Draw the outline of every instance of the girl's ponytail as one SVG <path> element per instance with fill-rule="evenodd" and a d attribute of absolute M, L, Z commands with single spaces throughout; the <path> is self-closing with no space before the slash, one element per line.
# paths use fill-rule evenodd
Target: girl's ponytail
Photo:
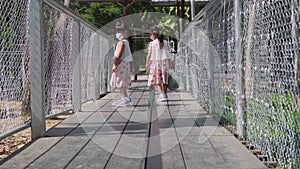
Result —
<path fill-rule="evenodd" d="M 155 26 L 151 28 L 150 31 L 152 33 L 156 35 L 160 43 L 160 48 L 161 50 L 164 46 L 164 36 L 162 32 L 159 27 Z"/>
<path fill-rule="evenodd" d="M 161 31 L 160 31 L 158 35 L 158 39 L 160 43 L 160 48 L 161 50 L 164 46 L 164 36 Z"/>

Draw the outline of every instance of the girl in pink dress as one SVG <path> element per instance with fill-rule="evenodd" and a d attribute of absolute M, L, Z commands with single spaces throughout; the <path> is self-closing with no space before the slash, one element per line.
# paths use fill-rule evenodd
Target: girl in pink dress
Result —
<path fill-rule="evenodd" d="M 172 68 L 171 59 L 171 55 L 170 53 L 168 44 L 159 28 L 155 26 L 150 29 L 150 38 L 154 41 L 150 42 L 148 49 L 148 53 L 146 63 L 146 68 L 150 70 L 149 71 L 148 86 L 155 85 L 156 85 L 159 92 L 160 93 L 158 101 L 167 101 L 168 99 L 167 91 L 168 79 L 168 75 L 169 75 L 168 71 Z"/>
<path fill-rule="evenodd" d="M 127 106 L 132 104 L 131 100 L 128 96 L 127 90 L 128 88 L 131 84 L 131 80 L 130 63 L 132 60 L 132 56 L 128 40 L 125 38 L 127 33 L 126 29 L 125 29 L 123 24 L 119 23 L 117 23 L 116 28 L 116 37 L 119 41 L 117 44 L 114 54 L 114 63 L 112 69 L 112 77 L 110 83 L 113 88 L 118 88 L 120 91 L 121 99 L 118 100 L 112 103 L 112 105 L 117 106 Z"/>

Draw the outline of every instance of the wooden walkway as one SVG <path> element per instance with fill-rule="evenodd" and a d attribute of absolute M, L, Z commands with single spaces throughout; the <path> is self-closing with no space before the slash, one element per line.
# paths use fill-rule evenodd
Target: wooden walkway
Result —
<path fill-rule="evenodd" d="M 56 127 L 51 129 L 47 132 L 45 137 L 38 139 L 22 151 L 1 165 L 0 168 L 11 169 L 25 168 L 58 169 L 62 168 L 73 169 L 77 168 L 96 169 L 108 168 L 115 169 L 163 169 L 161 168 L 179 169 L 265 169 L 264 164 L 248 151 L 235 137 L 222 127 L 217 125 L 219 123 L 209 116 L 192 97 L 190 94 L 178 91 L 169 93 L 169 101 L 162 103 L 156 103 L 157 92 L 152 88 L 147 87 L 145 81 L 136 81 L 130 89 L 130 96 L 134 102 L 134 106 L 118 108 L 111 106 L 111 102 L 118 97 L 118 93 L 110 93 L 101 99 L 94 102 L 87 103 L 80 112 L 73 114 Z"/>

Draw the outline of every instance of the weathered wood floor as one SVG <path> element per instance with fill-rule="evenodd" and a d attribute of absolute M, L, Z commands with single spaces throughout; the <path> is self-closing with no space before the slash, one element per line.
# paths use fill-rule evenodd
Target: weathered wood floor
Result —
<path fill-rule="evenodd" d="M 48 131 L 45 137 L 39 139 L 0 166 L 0 168 L 14 169 L 18 168 L 47 169 L 58 169 L 62 168 L 73 169 L 77 168 L 96 169 L 108 168 L 115 169 L 159 169 L 163 168 L 178 169 L 221 169 L 225 168 L 234 169 L 262 169 L 266 167 L 239 142 L 235 137 L 222 127 L 217 125 L 219 123 L 209 116 L 192 97 L 190 94 L 178 91 L 169 93 L 169 101 L 162 103 L 156 103 L 157 92 L 146 86 L 146 82 L 137 80 L 129 90 L 134 105 L 129 107 L 116 108 L 111 105 L 112 101 L 118 97 L 118 93 L 111 93 L 99 100 L 86 104 L 81 111 L 72 115 L 57 126 Z"/>

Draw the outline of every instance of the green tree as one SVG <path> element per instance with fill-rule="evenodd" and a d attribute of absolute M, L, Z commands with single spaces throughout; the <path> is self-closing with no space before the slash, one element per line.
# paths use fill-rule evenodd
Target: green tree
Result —
<path fill-rule="evenodd" d="M 78 11 L 81 16 L 86 19 L 97 27 L 100 28 L 110 22 L 118 18 L 122 17 L 122 11 L 121 6 L 118 5 L 118 4 L 111 2 L 105 2 L 99 3 L 95 2 L 93 3 L 88 3 L 80 4 L 79 7 Z"/>

